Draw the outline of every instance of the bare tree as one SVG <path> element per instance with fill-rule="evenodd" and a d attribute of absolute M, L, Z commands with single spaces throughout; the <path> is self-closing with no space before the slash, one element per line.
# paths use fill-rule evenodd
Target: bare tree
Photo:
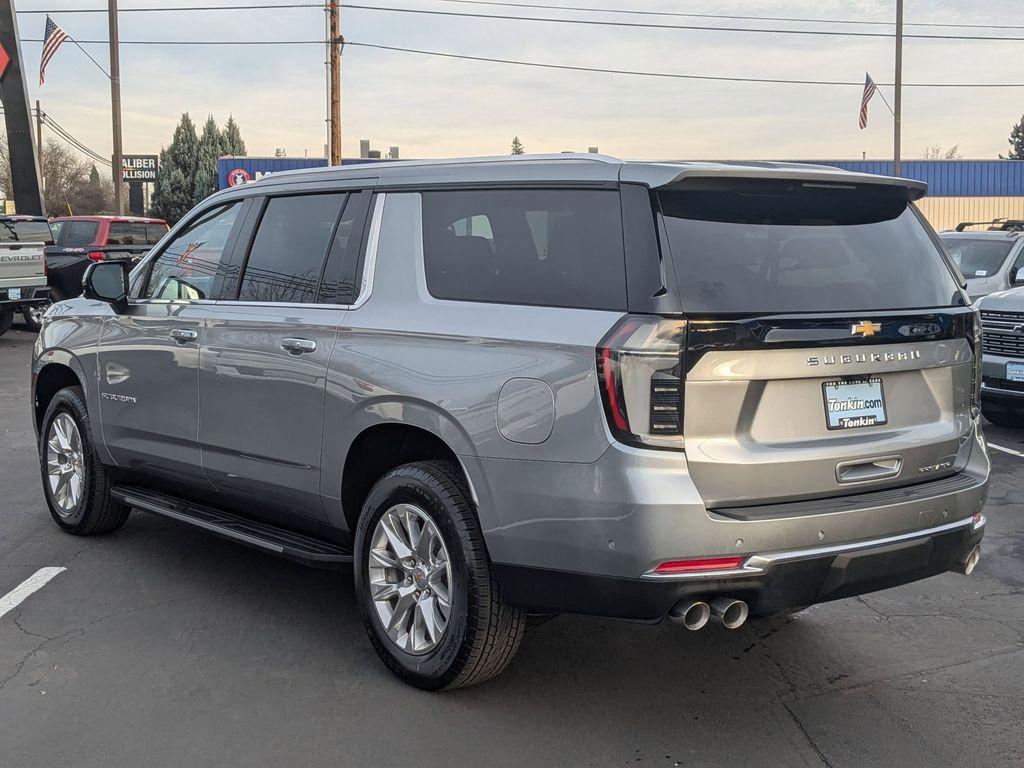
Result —
<path fill-rule="evenodd" d="M 49 138 L 45 143 L 42 154 L 42 171 L 46 209 L 49 215 L 84 214 L 94 214 L 112 210 L 112 182 L 104 179 L 95 166 L 65 144 Z M 0 137 L 0 183 L 5 198 L 13 198 L 8 147 L 6 137 Z"/>
<path fill-rule="evenodd" d="M 930 145 L 925 148 L 922 157 L 927 160 L 937 160 L 941 159 L 946 160 L 959 159 L 961 156 L 959 150 L 959 144 L 955 144 L 943 152 L 941 145 Z"/>

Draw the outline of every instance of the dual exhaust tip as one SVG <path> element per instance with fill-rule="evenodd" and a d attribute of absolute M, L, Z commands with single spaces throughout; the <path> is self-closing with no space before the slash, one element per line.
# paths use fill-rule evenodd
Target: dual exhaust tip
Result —
<path fill-rule="evenodd" d="M 747 603 L 741 600 L 723 597 L 717 597 L 708 602 L 700 600 L 681 601 L 669 612 L 669 619 L 680 624 L 690 631 L 695 631 L 701 629 L 713 618 L 728 629 L 737 629 L 745 623 L 749 614 L 749 609 Z"/>

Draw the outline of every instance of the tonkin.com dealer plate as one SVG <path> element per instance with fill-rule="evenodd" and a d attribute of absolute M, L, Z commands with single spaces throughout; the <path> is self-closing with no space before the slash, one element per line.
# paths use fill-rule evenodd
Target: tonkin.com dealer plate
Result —
<path fill-rule="evenodd" d="M 871 378 L 829 381 L 822 383 L 827 429 L 832 430 L 877 426 L 887 424 L 887 417 L 881 378 L 873 377 Z"/>

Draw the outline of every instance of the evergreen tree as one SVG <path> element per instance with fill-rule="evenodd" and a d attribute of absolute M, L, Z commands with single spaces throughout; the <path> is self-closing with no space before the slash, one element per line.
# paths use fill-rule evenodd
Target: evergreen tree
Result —
<path fill-rule="evenodd" d="M 182 218 L 192 207 L 191 191 L 183 172 L 177 167 L 172 165 L 166 172 L 161 172 L 157 185 L 160 202 L 160 208 L 158 215 L 172 225 Z"/>
<path fill-rule="evenodd" d="M 511 149 L 511 155 L 520 155 L 525 154 L 525 149 L 523 145 L 518 136 L 515 136 L 512 142 Z"/>
<path fill-rule="evenodd" d="M 182 172 L 187 184 L 187 194 L 190 198 L 194 181 L 197 153 L 198 138 L 195 126 L 188 112 L 183 115 L 175 130 L 170 144 L 167 149 L 168 161 L 172 168 L 176 168 Z"/>
<path fill-rule="evenodd" d="M 150 214 L 154 216 L 166 219 L 163 201 L 163 196 L 164 184 L 161 183 L 169 170 L 168 165 L 169 161 L 166 149 L 161 147 L 158 159 L 157 177 L 153 187 L 150 199 Z"/>
<path fill-rule="evenodd" d="M 223 138 L 214 118 L 211 114 L 204 126 L 197 145 L 195 170 L 192 189 L 192 202 L 194 206 L 216 191 L 217 187 L 218 165 L 218 159 L 221 154 L 221 150 Z"/>
<path fill-rule="evenodd" d="M 221 144 L 220 155 L 243 156 L 247 155 L 244 141 L 241 136 L 239 126 L 230 115 L 221 136 Z"/>
<path fill-rule="evenodd" d="M 1009 137 L 1009 142 L 1011 149 L 1008 155 L 1005 159 L 1016 160 L 1024 160 L 1024 115 L 1021 120 L 1014 126 Z"/>

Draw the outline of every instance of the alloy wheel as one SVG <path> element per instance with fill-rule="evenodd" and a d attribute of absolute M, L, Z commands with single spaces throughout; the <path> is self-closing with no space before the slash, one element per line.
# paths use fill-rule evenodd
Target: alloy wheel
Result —
<path fill-rule="evenodd" d="M 77 507 L 83 495 L 85 480 L 85 467 L 81 435 L 75 421 L 69 414 L 62 412 L 53 419 L 48 430 L 46 446 L 47 454 L 47 472 L 51 496 L 61 517 L 69 517 Z"/>
<path fill-rule="evenodd" d="M 427 513 L 415 505 L 403 503 L 390 507 L 377 522 L 370 543 L 368 570 L 370 596 L 379 619 L 391 641 L 401 650 L 414 655 L 425 654 L 436 648 L 443 636 L 451 615 L 452 574 L 448 552 L 437 526 Z"/>

